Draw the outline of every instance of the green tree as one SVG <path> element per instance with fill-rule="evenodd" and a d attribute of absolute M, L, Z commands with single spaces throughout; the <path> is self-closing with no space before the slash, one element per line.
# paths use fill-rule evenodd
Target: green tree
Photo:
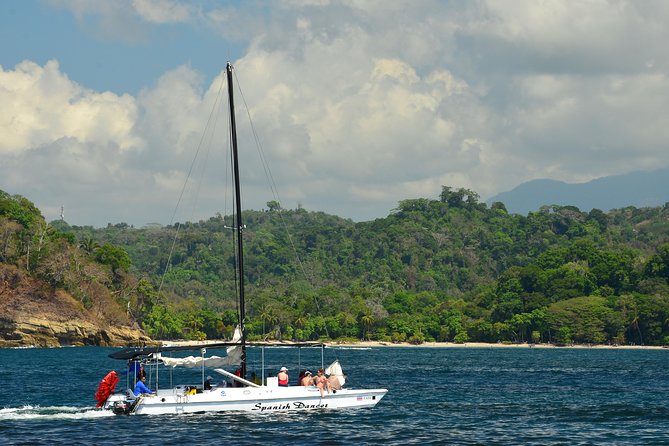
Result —
<path fill-rule="evenodd" d="M 279 202 L 274 200 L 270 201 L 269 200 L 266 204 L 270 212 L 275 212 L 281 210 L 281 206 Z"/>
<path fill-rule="evenodd" d="M 553 332 L 560 333 L 563 329 L 568 328 L 573 341 L 579 343 L 590 343 L 601 344 L 611 340 L 609 335 L 612 316 L 613 311 L 607 305 L 606 299 L 595 296 L 573 298 L 557 302 L 550 305 L 547 310 L 547 317 L 550 328 Z"/>
<path fill-rule="evenodd" d="M 113 273 L 117 273 L 123 271 L 127 272 L 131 264 L 131 260 L 129 255 L 123 248 L 106 243 L 95 252 L 95 257 L 98 262 L 102 264 L 109 265 L 111 268 Z"/>
<path fill-rule="evenodd" d="M 360 321 L 363 327 L 363 340 L 366 339 L 370 340 L 369 339 L 369 331 L 373 326 L 375 321 L 373 316 L 371 312 L 367 312 L 361 316 Z"/>
<path fill-rule="evenodd" d="M 159 339 L 179 339 L 184 337 L 184 322 L 170 309 L 164 305 L 156 305 L 144 320 L 143 327 L 152 338 Z"/>

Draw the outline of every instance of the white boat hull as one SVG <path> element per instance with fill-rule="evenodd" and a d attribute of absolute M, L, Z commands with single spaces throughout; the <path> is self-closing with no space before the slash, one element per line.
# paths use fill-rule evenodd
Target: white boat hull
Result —
<path fill-rule="evenodd" d="M 329 409 L 362 408 L 375 406 L 387 393 L 387 389 L 344 389 L 329 393 L 325 393 L 322 398 L 318 388 L 297 386 L 291 387 L 230 387 L 216 388 L 200 393 L 189 395 L 182 386 L 176 388 L 160 390 L 155 395 L 141 397 L 128 413 L 154 415 L 215 412 L 225 412 L 229 411 L 259 413 Z M 112 410 L 116 401 L 122 401 L 126 398 L 122 394 L 112 395 L 104 407 Z"/>

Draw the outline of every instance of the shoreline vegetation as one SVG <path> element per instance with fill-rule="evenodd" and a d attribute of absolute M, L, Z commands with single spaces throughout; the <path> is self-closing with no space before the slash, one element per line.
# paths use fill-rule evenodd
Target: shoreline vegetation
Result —
<path fill-rule="evenodd" d="M 439 199 L 406 199 L 384 219 L 358 223 L 306 209 L 283 210 L 273 201 L 271 210 L 245 211 L 245 221 L 254 230 L 248 238 L 248 311 L 245 318 L 248 339 L 329 339 L 332 344 L 352 347 L 417 345 L 421 347 L 548 348 L 571 346 L 581 348 L 634 348 L 638 345 L 669 346 L 669 207 L 582 212 L 573 206 L 546 206 L 525 216 L 507 213 L 502 203 L 480 204 L 476 192 L 443 186 Z M 156 339 L 230 339 L 239 320 L 233 257 L 235 246 L 222 215 L 183 224 L 188 233 L 178 248 L 178 259 L 167 259 L 180 224 L 136 230 L 124 222 L 99 229 L 69 226 L 64 220 L 48 223 L 30 200 L 0 191 L 0 230 L 6 231 L 0 254 L 0 347 L 84 345 L 114 346 L 157 345 Z M 294 243 L 284 243 L 286 226 L 295 231 Z M 113 327 L 126 327 L 122 335 L 110 336 Z M 304 253 L 298 265 L 293 247 Z M 379 340 L 379 344 L 360 343 L 364 339 Z"/>
<path fill-rule="evenodd" d="M 493 343 L 471 342 L 463 343 L 441 342 L 425 342 L 421 344 L 414 344 L 406 342 L 398 343 L 375 341 L 343 342 L 330 341 L 332 342 L 323 342 L 329 347 L 362 348 L 391 347 L 428 348 L 534 348 L 545 349 L 549 348 L 570 349 L 633 349 L 656 350 L 667 349 L 669 352 L 669 346 L 627 345 L 593 344 L 579 344 L 561 345 L 545 343 Z M 206 340 L 204 341 L 159 341 L 163 346 L 184 345 L 203 345 L 226 341 L 220 340 Z M 276 341 L 267 341 L 267 343 L 277 346 L 288 344 L 288 342 Z"/>

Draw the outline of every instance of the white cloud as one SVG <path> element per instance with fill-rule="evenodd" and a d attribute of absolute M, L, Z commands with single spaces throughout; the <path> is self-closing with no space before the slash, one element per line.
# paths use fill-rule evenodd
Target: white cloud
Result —
<path fill-rule="evenodd" d="M 382 39 L 351 23 L 342 23 L 339 30 L 314 29 L 314 19 L 302 15 L 289 30 L 257 39 L 245 57 L 238 62 L 239 72 L 252 77 L 245 81 L 258 91 L 251 103 L 260 105 L 253 115 L 267 131 L 286 164 L 279 167 L 287 178 L 297 172 L 302 183 L 301 191 L 317 192 L 312 200 L 307 196 L 288 197 L 289 201 L 302 200 L 307 207 L 318 207 L 318 196 L 336 189 L 341 195 L 342 206 L 336 210 L 345 214 L 344 206 L 358 206 L 361 212 L 369 196 L 383 197 L 387 213 L 398 200 L 409 197 L 418 184 L 434 186 L 438 179 L 449 177 L 464 180 L 459 186 L 472 186 L 472 178 L 459 173 L 478 165 L 481 155 L 480 144 L 464 144 L 480 138 L 472 127 L 489 113 L 480 106 L 478 96 L 465 81 L 441 66 L 419 71 L 403 58 L 373 57 L 369 55 L 384 53 Z M 421 196 L 439 194 L 438 186 L 422 191 Z M 298 168 L 289 166 L 297 160 Z M 472 114 L 478 117 L 470 122 Z"/>
<path fill-rule="evenodd" d="M 147 22 L 162 24 L 185 22 L 192 20 L 196 11 L 191 3 L 172 0 L 126 0 L 104 1 L 76 0 L 48 0 L 52 4 L 64 8 L 72 12 L 75 17 L 82 21 L 91 16 L 96 17 L 105 22 L 116 21 L 122 18 L 128 19 L 133 16 L 137 16 Z"/>
<path fill-rule="evenodd" d="M 216 32 L 212 38 L 247 39 L 248 49 L 236 63 L 237 77 L 286 208 L 298 205 L 360 219 L 384 216 L 403 198 L 437 197 L 442 185 L 472 188 L 485 198 L 530 179 L 545 177 L 573 181 L 669 165 L 666 155 L 669 66 L 664 42 L 668 40 L 669 4 L 661 1 L 488 1 L 464 2 L 420 1 L 296 1 L 277 3 L 226 3 L 129 0 L 125 2 L 59 2 L 78 16 L 85 30 L 91 17 L 120 39 L 146 35 L 144 27 L 170 23 L 186 23 L 199 33 Z M 105 214 L 103 221 L 165 222 L 190 163 L 192 151 L 214 136 L 201 137 L 222 78 L 209 79 L 181 61 L 135 97 L 91 91 L 69 80 L 54 61 L 42 66 L 26 61 L 13 69 L 0 71 L 0 131 L 0 151 L 7 159 L 0 172 L 12 188 L 42 203 L 58 200 L 46 192 L 22 189 L 38 176 L 18 176 L 17 171 L 56 166 L 58 170 L 38 179 L 46 184 L 62 184 L 61 194 L 74 197 L 79 189 L 97 197 L 87 205 Z M 244 120 L 238 119 L 247 180 L 245 206 L 260 208 L 270 199 L 256 154 L 248 152 L 251 138 Z M 199 186 L 204 217 L 221 208 L 211 185 Z M 219 168 L 225 160 L 211 153 L 203 169 Z"/>
<path fill-rule="evenodd" d="M 132 5 L 139 16 L 141 16 L 146 21 L 160 24 L 186 22 L 190 20 L 193 12 L 188 4 L 184 4 L 171 0 L 132 0 Z"/>
<path fill-rule="evenodd" d="M 137 109 L 134 99 L 128 95 L 118 96 L 109 92 L 99 93 L 85 89 L 68 79 L 60 70 L 57 62 L 51 60 L 43 67 L 26 60 L 12 70 L 0 70 L 0 102 L 4 105 L 0 109 L 0 133 L 3 137 L 0 141 L 0 153 L 7 155 L 14 155 L 53 143 L 64 138 L 71 138 L 83 144 L 116 146 L 121 151 L 141 146 L 144 141 L 133 132 L 133 127 L 137 118 Z"/>

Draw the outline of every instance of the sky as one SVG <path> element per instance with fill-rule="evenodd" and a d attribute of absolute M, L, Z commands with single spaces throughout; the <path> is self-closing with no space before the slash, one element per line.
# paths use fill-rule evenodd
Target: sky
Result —
<path fill-rule="evenodd" d="M 230 213 L 230 202 L 224 198 L 226 138 L 217 135 L 227 122 L 212 119 L 227 61 L 231 61 L 241 94 L 236 102 L 239 126 L 244 209 L 264 209 L 268 201 L 279 200 L 284 208 L 326 212 L 359 222 L 388 216 L 405 198 L 438 198 L 443 186 L 471 189 L 484 200 L 529 180 L 548 178 L 577 184 L 601 177 L 669 167 L 669 25 L 669 1 L 584 0 L 580 1 L 528 0 L 340 0 L 232 1 L 122 0 L 0 0 L 0 190 L 29 198 L 50 222 L 63 216 L 70 225 L 100 227 L 123 222 L 139 227 L 153 223 L 166 224 Z"/>

